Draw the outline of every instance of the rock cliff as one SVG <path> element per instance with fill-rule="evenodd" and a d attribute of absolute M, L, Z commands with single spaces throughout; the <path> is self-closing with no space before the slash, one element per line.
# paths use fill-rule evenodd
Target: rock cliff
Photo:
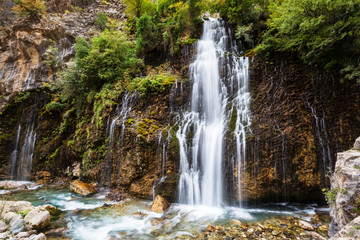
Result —
<path fill-rule="evenodd" d="M 330 236 L 334 236 L 332 239 L 346 238 L 347 239 L 358 239 L 360 226 L 359 224 L 360 208 L 360 148 L 359 146 L 360 138 L 358 138 L 355 143 L 353 149 L 345 152 L 337 153 L 337 160 L 335 170 L 331 178 L 331 189 L 326 194 L 327 198 L 330 203 L 330 213 L 332 220 L 329 231 Z"/>

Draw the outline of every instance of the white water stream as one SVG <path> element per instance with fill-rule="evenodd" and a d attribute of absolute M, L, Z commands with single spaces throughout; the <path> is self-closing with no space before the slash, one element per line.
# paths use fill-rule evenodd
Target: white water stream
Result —
<path fill-rule="evenodd" d="M 203 34 L 197 45 L 197 53 L 195 61 L 191 66 L 191 79 L 193 83 L 191 102 L 191 110 L 184 113 L 176 135 L 179 141 L 180 149 L 180 159 L 179 202 L 183 204 L 212 206 L 219 207 L 224 206 L 224 175 L 224 137 L 233 112 L 236 111 L 236 122 L 233 134 L 237 145 L 236 167 L 238 172 L 238 187 L 237 194 L 241 195 L 240 183 L 244 173 L 246 150 L 246 132 L 250 124 L 249 110 L 250 96 L 248 89 L 249 76 L 248 71 L 249 62 L 247 58 L 239 57 L 237 49 L 231 37 L 222 20 L 211 19 L 204 22 Z"/>

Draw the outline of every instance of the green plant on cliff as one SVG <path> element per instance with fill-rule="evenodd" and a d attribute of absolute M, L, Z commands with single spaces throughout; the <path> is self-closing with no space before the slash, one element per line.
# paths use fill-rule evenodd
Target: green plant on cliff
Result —
<path fill-rule="evenodd" d="M 150 75 L 133 79 L 130 86 L 130 90 L 132 90 L 136 89 L 144 96 L 149 95 L 147 94 L 153 95 L 157 94 L 162 93 L 167 89 L 169 89 L 171 85 L 175 82 L 175 77 L 168 73 L 159 73 L 161 74 Z"/>
<path fill-rule="evenodd" d="M 101 34 L 92 38 L 90 43 L 80 36 L 76 40 L 75 48 L 76 54 L 74 62 L 70 64 L 60 75 L 60 81 L 58 81 L 58 86 L 62 91 L 65 97 L 68 99 L 74 98 L 77 104 L 79 109 L 82 109 L 86 101 L 88 94 L 92 91 L 96 92 L 106 83 L 123 82 L 126 78 L 123 76 L 134 75 L 142 65 L 142 61 L 136 57 L 135 44 L 127 38 L 127 36 L 122 31 L 105 29 Z"/>
<path fill-rule="evenodd" d="M 40 0 L 15 0 L 13 1 L 17 4 L 11 9 L 20 17 L 38 18 L 42 16 L 46 13 L 46 6 L 44 1 Z"/>
<path fill-rule="evenodd" d="M 188 43 L 192 43 L 191 39 L 195 37 L 197 33 L 197 29 L 201 26 L 201 22 L 200 15 L 208 9 L 208 1 L 192 0 L 185 1 L 165 0 L 160 0 L 156 2 L 155 11 L 148 11 L 136 16 L 136 24 L 137 46 L 138 52 L 142 55 L 152 51 L 153 49 L 168 51 L 171 55 L 177 53 L 180 46 Z M 136 15 L 134 12 L 132 15 Z"/>
<path fill-rule="evenodd" d="M 258 50 L 274 51 L 272 50 L 296 53 L 305 63 L 329 69 L 343 69 L 344 74 L 349 78 L 359 76 L 360 66 L 360 0 L 305 0 L 301 1 L 285 0 L 271 2 L 269 9 L 270 13 L 270 17 L 267 23 L 269 30 L 264 36 L 263 43 L 259 46 Z"/>

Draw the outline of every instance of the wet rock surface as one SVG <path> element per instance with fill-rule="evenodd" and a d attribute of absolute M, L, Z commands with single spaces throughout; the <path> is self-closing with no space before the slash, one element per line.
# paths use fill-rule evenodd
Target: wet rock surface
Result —
<path fill-rule="evenodd" d="M 360 157 L 360 151 L 356 150 L 349 150 L 349 151 L 338 153 L 335 170 L 331 178 L 331 189 L 327 193 L 328 199 L 330 203 L 330 213 L 332 220 L 329 233 L 332 236 L 338 232 L 350 222 L 360 215 L 359 209 L 360 205 Z"/>
<path fill-rule="evenodd" d="M 76 181 L 71 182 L 70 186 L 70 190 L 74 192 L 83 196 L 87 196 L 96 192 L 96 189 L 94 185 L 93 184 L 85 183 L 79 180 L 74 180 Z"/>
<path fill-rule="evenodd" d="M 170 203 L 164 198 L 162 196 L 158 195 L 153 202 L 150 208 L 150 210 L 158 213 L 162 213 L 166 212 L 169 208 L 170 207 Z"/>
<path fill-rule="evenodd" d="M 310 229 L 311 224 L 303 220 L 293 217 L 275 217 L 264 221 L 256 223 L 241 223 L 240 226 L 238 220 L 232 220 L 230 225 L 208 225 L 202 234 L 197 235 L 196 237 L 190 238 L 184 237 L 180 239 L 253 239 L 267 239 L 265 240 L 274 239 L 295 239 L 299 240 L 308 239 L 320 239 L 318 240 L 328 239 L 327 232 L 322 230 L 318 227 L 312 228 L 312 230 L 304 229 L 304 226 L 308 226 L 306 228 Z M 321 223 L 316 220 L 316 226 L 322 226 L 327 223 Z"/>
<path fill-rule="evenodd" d="M 45 240 L 46 238 L 45 234 L 41 232 L 50 226 L 50 212 L 45 209 L 56 209 L 56 207 L 49 205 L 34 207 L 30 202 L 24 201 L 1 201 L 0 203 L 2 207 L 0 219 L 0 239 L 36 240 Z"/>

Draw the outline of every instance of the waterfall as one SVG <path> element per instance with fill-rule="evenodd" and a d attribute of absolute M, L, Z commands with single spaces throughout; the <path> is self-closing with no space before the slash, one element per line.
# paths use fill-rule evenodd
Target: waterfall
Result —
<path fill-rule="evenodd" d="M 325 112 L 323 111 L 322 117 L 319 117 L 315 108 L 313 107 L 308 103 L 308 105 L 315 120 L 315 130 L 317 139 L 320 146 L 320 151 L 322 162 L 322 168 L 325 180 L 325 184 L 327 185 L 326 177 L 327 173 L 331 170 L 327 168 L 332 168 L 333 165 L 332 160 L 330 144 L 326 127 L 325 118 Z"/>
<path fill-rule="evenodd" d="M 109 145 L 111 149 L 114 145 L 114 137 L 116 126 L 118 120 L 121 120 L 121 126 L 120 139 L 118 139 L 122 142 L 125 129 L 125 124 L 129 114 L 131 111 L 133 107 L 138 96 L 138 91 L 133 91 L 135 92 L 126 92 L 123 98 L 121 103 L 117 106 L 115 113 L 115 117 L 111 120 L 108 136 L 109 136 Z"/>
<path fill-rule="evenodd" d="M 21 133 L 21 125 L 19 125 L 17 133 L 15 142 L 15 146 L 14 150 L 11 155 L 11 160 L 10 165 L 11 167 L 10 176 L 12 180 L 16 177 L 16 167 L 19 155 L 19 144 Z"/>
<path fill-rule="evenodd" d="M 20 156 L 18 160 L 17 167 L 17 172 L 15 178 L 15 179 L 20 180 L 26 180 L 30 178 L 31 174 L 32 164 L 34 151 L 35 149 L 36 136 L 35 127 L 35 120 L 36 118 L 35 109 L 30 120 L 28 123 L 28 126 L 24 142 L 21 149 Z"/>
<path fill-rule="evenodd" d="M 219 207 L 224 204 L 224 167 L 224 138 L 232 115 L 236 110 L 236 121 L 233 133 L 237 151 L 236 158 L 238 185 L 243 180 L 245 169 L 246 143 L 246 133 L 250 123 L 249 111 L 250 95 L 248 88 L 249 75 L 248 70 L 249 63 L 248 58 L 239 57 L 236 45 L 232 40 L 230 34 L 222 20 L 211 19 L 204 22 L 202 36 L 197 45 L 197 53 L 195 61 L 190 65 L 190 78 L 193 82 L 190 110 L 184 113 L 179 124 L 179 128 L 176 134 L 179 142 L 180 160 L 180 176 L 178 189 L 179 203 L 195 205 L 199 204 Z M 239 185 L 237 194 L 241 195 L 242 190 Z"/>

